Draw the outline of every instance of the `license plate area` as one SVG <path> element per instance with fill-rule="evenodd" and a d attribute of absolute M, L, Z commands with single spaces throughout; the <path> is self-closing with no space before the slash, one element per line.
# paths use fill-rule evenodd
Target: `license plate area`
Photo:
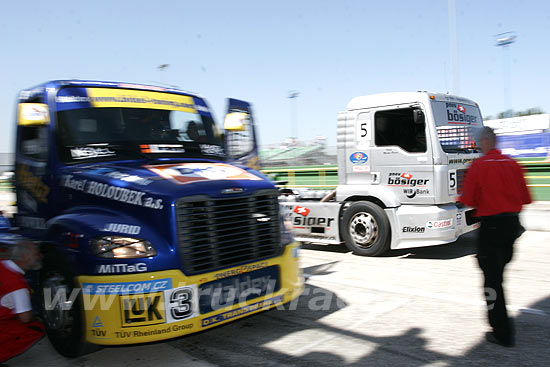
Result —
<path fill-rule="evenodd" d="M 243 302 L 247 302 L 260 297 L 279 291 L 281 287 L 280 276 L 280 271 L 278 266 L 271 266 L 265 268 L 221 279 L 202 284 L 199 288 L 199 310 L 200 314 L 204 314 Z"/>

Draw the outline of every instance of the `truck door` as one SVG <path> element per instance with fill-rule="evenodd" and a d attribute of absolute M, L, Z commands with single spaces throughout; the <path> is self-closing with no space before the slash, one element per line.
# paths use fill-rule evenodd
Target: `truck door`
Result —
<path fill-rule="evenodd" d="M 17 223 L 20 227 L 38 230 L 45 228 L 44 222 L 48 217 L 51 184 L 48 172 L 48 140 L 49 110 L 47 104 L 37 103 L 19 103 L 17 114 L 17 133 L 15 167 L 16 197 L 18 208 Z"/>
<path fill-rule="evenodd" d="M 434 204 L 434 184 L 432 154 L 432 147 L 427 137 L 428 133 L 425 109 L 419 104 L 408 104 L 375 109 L 368 112 L 368 118 L 372 122 L 370 168 L 371 175 L 378 176 L 379 184 L 389 187 L 399 199 L 401 203 L 422 204 Z M 358 118 L 359 123 L 361 119 L 361 113 Z"/>
<path fill-rule="evenodd" d="M 227 155 L 230 161 L 247 166 L 253 169 L 260 170 L 260 164 L 258 150 L 258 144 L 251 104 L 247 102 L 235 99 L 228 99 L 227 113 L 224 122 L 224 144 Z"/>

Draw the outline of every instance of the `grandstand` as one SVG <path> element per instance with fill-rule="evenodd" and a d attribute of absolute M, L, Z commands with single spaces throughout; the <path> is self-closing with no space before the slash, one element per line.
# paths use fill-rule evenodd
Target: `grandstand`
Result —
<path fill-rule="evenodd" d="M 297 166 L 312 165 L 336 164 L 336 153 L 335 149 L 327 148 L 325 144 L 316 142 L 309 145 L 302 145 L 298 143 L 293 145 L 287 144 L 283 144 L 278 147 L 273 147 L 265 149 L 261 149 L 259 153 L 262 164 L 265 167 Z"/>

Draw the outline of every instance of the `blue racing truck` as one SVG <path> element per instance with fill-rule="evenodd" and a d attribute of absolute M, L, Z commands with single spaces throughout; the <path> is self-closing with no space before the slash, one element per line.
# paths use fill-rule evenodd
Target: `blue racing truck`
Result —
<path fill-rule="evenodd" d="M 18 100 L 15 174 L 17 213 L 14 217 L 17 233 L 40 242 L 44 251 L 43 267 L 37 277 L 36 300 L 53 346 L 64 356 L 72 357 L 82 354 L 89 344 L 114 345 L 157 341 L 203 330 L 286 303 L 298 297 L 303 288 L 297 257 L 298 244 L 286 228 L 279 210 L 277 190 L 270 181 L 249 166 L 257 166 L 257 147 L 251 108 L 247 102 L 229 99 L 224 134 L 217 129 L 207 103 L 199 96 L 181 90 L 125 83 L 71 80 L 49 82 L 21 92 Z"/>

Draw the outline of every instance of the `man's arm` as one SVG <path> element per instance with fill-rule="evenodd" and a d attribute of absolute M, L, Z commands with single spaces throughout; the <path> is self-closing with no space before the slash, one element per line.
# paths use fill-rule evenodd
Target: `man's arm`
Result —
<path fill-rule="evenodd" d="M 478 203 L 477 200 L 478 189 L 477 184 L 477 166 L 474 161 L 467 172 L 464 181 L 461 194 L 459 200 L 459 201 L 468 206 L 476 208 Z"/>
<path fill-rule="evenodd" d="M 533 201 L 532 200 L 529 189 L 526 184 L 525 177 L 526 170 L 520 166 L 518 165 L 520 173 L 519 178 L 521 181 L 521 191 L 522 189 L 521 196 L 522 204 L 529 204 Z"/>
<path fill-rule="evenodd" d="M 32 310 L 32 306 L 28 289 L 24 288 L 13 291 L 7 295 L 6 295 L 11 301 L 13 305 L 12 310 L 23 323 L 27 323 L 34 320 L 34 316 Z"/>
<path fill-rule="evenodd" d="M 28 323 L 35 320 L 34 315 L 32 311 L 27 311 L 17 314 L 17 315 L 20 321 L 21 321 L 24 323 Z"/>

